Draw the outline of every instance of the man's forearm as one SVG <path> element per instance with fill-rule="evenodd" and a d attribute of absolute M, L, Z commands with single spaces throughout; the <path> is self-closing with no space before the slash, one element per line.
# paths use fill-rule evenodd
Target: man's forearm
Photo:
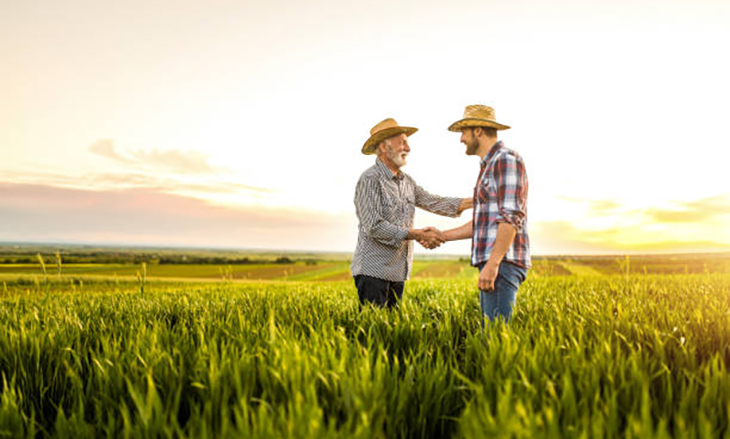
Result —
<path fill-rule="evenodd" d="M 423 229 L 409 229 L 409 233 L 405 239 L 413 239 L 417 241 L 426 248 L 431 249 L 438 247 L 445 242 L 442 232 L 437 229 L 431 227 L 427 227 Z"/>
<path fill-rule="evenodd" d="M 461 214 L 464 210 L 473 208 L 473 198 L 463 198 L 461 202 L 458 209 L 457 214 Z"/>
<path fill-rule="evenodd" d="M 359 216 L 361 226 L 366 235 L 370 238 L 384 245 L 392 247 L 399 247 L 406 238 L 406 230 L 375 215 L 365 217 Z"/>
<path fill-rule="evenodd" d="M 457 217 L 464 209 L 468 208 L 463 198 L 449 197 L 444 197 L 432 194 L 428 192 L 419 186 L 416 186 L 414 191 L 416 206 L 432 213 L 444 216 L 453 217 Z"/>
<path fill-rule="evenodd" d="M 421 229 L 417 229 L 413 228 L 408 230 L 408 233 L 405 239 L 408 240 L 415 240 L 420 239 L 423 235 L 423 230 Z"/>
<path fill-rule="evenodd" d="M 451 241 L 464 239 L 471 238 L 472 234 L 472 221 L 471 221 L 457 228 L 451 229 L 443 232 L 446 241 Z"/>
<path fill-rule="evenodd" d="M 497 236 L 488 261 L 492 263 L 500 264 L 513 242 L 514 238 L 516 235 L 516 230 L 513 225 L 505 222 L 500 222 L 498 225 Z"/>

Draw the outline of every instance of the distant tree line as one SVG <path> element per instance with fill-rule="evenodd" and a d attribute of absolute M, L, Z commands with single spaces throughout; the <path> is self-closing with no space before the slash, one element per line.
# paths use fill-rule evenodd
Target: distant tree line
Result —
<path fill-rule="evenodd" d="M 150 264 L 155 262 L 160 258 L 156 255 L 132 254 L 87 253 L 79 255 L 67 254 L 61 254 L 62 263 L 74 264 L 87 263 L 112 264 L 139 264 L 143 262 Z M 19 255 L 8 255 L 0 256 L 0 264 L 36 264 L 39 262 L 36 254 L 28 255 Z M 56 262 L 54 255 L 42 254 L 45 263 L 50 264 Z"/>
<path fill-rule="evenodd" d="M 274 259 L 260 259 L 248 257 L 231 257 L 176 254 L 169 255 L 122 253 L 86 253 L 82 254 L 61 254 L 62 264 L 94 263 L 101 264 L 140 264 L 144 262 L 150 265 L 177 265 L 187 264 L 208 265 L 228 265 L 269 264 L 273 263 L 280 264 L 292 264 L 298 261 L 285 256 L 278 257 Z M 36 254 L 14 254 L 10 255 L 0 255 L 0 264 L 35 264 L 39 262 Z M 54 265 L 56 261 L 54 255 L 42 255 L 45 263 Z M 302 261 L 309 265 L 315 265 L 319 262 L 314 259 L 306 259 Z"/>
<path fill-rule="evenodd" d="M 237 265 L 274 263 L 281 264 L 290 264 L 296 262 L 288 257 L 280 257 L 274 260 L 274 261 L 262 259 L 255 259 L 247 257 L 238 258 L 216 257 L 195 256 L 183 255 L 173 255 L 169 256 L 161 256 L 158 259 L 160 265 L 171 264 L 199 264 L 222 265 Z"/>

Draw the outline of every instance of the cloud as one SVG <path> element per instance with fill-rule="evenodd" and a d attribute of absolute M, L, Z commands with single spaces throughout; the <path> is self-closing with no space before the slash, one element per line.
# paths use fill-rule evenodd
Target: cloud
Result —
<path fill-rule="evenodd" d="M 152 150 L 151 152 L 135 151 L 131 152 L 134 159 L 140 163 L 145 163 L 154 166 L 162 166 L 174 171 L 182 173 L 189 173 L 196 174 L 217 172 L 214 168 L 207 164 L 207 157 L 196 151 L 191 151 L 183 152 L 175 150 L 162 151 Z"/>
<path fill-rule="evenodd" d="M 134 163 L 134 161 L 122 156 L 116 152 L 113 140 L 111 139 L 100 139 L 91 145 L 89 149 L 92 152 L 100 156 L 119 161 L 125 163 Z"/>
<path fill-rule="evenodd" d="M 335 215 L 318 212 L 284 209 L 244 208 L 237 209 L 211 205 L 199 199 L 142 188 L 96 191 L 39 185 L 0 183 L 0 241 L 29 241 L 72 242 L 147 245 L 170 245 L 307 250 L 352 251 L 356 241 L 356 221 L 353 215 Z"/>
<path fill-rule="evenodd" d="M 636 233 L 632 230 L 619 227 L 596 230 L 581 230 L 569 221 L 554 221 L 538 223 L 532 226 L 530 235 L 533 254 L 613 254 L 636 253 L 665 253 L 730 251 L 730 243 L 715 242 L 706 239 L 676 240 L 663 239 L 646 234 Z"/>
<path fill-rule="evenodd" d="M 612 200 L 598 200 L 570 197 L 560 196 L 558 198 L 571 203 L 586 206 L 591 214 L 601 215 L 615 212 L 621 209 L 621 205 L 617 202 Z"/>
<path fill-rule="evenodd" d="M 598 232 L 588 232 L 578 229 L 570 221 L 549 221 L 530 225 L 530 231 L 531 249 L 534 254 L 603 254 L 616 252 L 616 246 L 611 244 L 616 240 L 616 230 L 611 229 Z"/>
<path fill-rule="evenodd" d="M 656 221 L 666 223 L 693 223 L 705 221 L 716 217 L 730 214 L 730 193 L 717 196 L 701 199 L 688 202 L 680 203 L 676 209 L 651 209 L 647 210 L 647 214 Z"/>
<path fill-rule="evenodd" d="M 231 194 L 245 192 L 270 193 L 276 192 L 273 189 L 265 188 L 226 181 L 213 181 L 207 180 L 199 182 L 185 182 L 169 178 L 159 178 L 153 175 L 137 173 L 116 174 L 114 173 L 106 173 L 102 174 L 91 174 L 85 177 L 93 187 L 107 188 L 111 189 L 116 188 L 144 188 L 164 192 L 193 192 L 206 194 L 219 193 L 226 193 Z"/>
<path fill-rule="evenodd" d="M 0 183 L 0 241 L 70 242 L 130 245 L 164 245 L 340 251 L 353 251 L 356 242 L 357 222 L 353 212 L 338 214 L 281 208 L 248 207 L 236 208 L 214 205 L 194 197 L 170 193 L 161 187 L 128 187 L 121 189 L 90 190 L 79 187 L 63 187 L 40 184 Z M 627 227 L 620 213 L 614 215 L 615 225 L 591 230 L 585 230 L 586 224 L 569 221 L 534 222 L 530 224 L 530 234 L 533 254 L 598 254 L 700 252 L 730 249 L 730 241 L 717 235 L 717 229 L 712 228 L 690 235 L 684 223 L 662 225 L 657 229 L 642 216 L 644 222 Z M 713 197 L 686 203 L 690 207 L 725 214 L 726 197 Z M 446 228 L 461 224 L 462 220 L 449 219 L 449 224 L 431 224 L 432 218 L 420 211 L 416 216 L 417 226 L 434 225 Z M 468 254 L 468 241 L 463 241 L 463 248 L 454 243 L 444 246 L 444 252 Z M 131 183 L 152 184 L 159 181 L 143 175 L 131 175 Z M 126 176 L 100 174 L 99 179 L 116 180 L 112 186 L 119 187 Z"/>
<path fill-rule="evenodd" d="M 249 192 L 265 194 L 274 193 L 273 189 L 243 184 L 238 182 L 219 179 L 215 176 L 208 176 L 204 178 L 196 178 L 197 181 L 182 181 L 176 178 L 163 178 L 151 173 L 135 172 L 111 173 L 88 173 L 81 175 L 47 172 L 38 173 L 16 172 L 0 169 L 0 174 L 5 182 L 10 183 L 40 185 L 82 189 L 91 188 L 98 190 L 104 190 L 138 188 L 145 188 L 165 192 L 194 192 L 200 194 L 239 194 L 243 192 Z"/>
<path fill-rule="evenodd" d="M 696 210 L 678 210 L 656 209 L 649 209 L 646 213 L 655 221 L 662 223 L 694 223 L 704 221 L 714 216 L 711 212 L 708 212 Z"/>
<path fill-rule="evenodd" d="M 612 200 L 597 200 L 566 197 L 558 197 L 562 200 L 587 207 L 588 214 L 595 217 L 606 216 L 619 216 L 625 218 L 632 217 L 636 218 L 647 217 L 652 221 L 660 223 L 694 223 L 706 221 L 721 216 L 730 214 L 730 193 L 691 201 L 675 202 L 673 208 L 657 208 L 633 209 L 623 207 L 619 202 Z"/>
<path fill-rule="evenodd" d="M 124 164 L 135 165 L 139 167 L 156 168 L 164 168 L 175 173 L 188 174 L 207 174 L 219 172 L 222 170 L 214 168 L 207 163 L 207 157 L 196 151 L 189 151 L 169 150 L 163 151 L 153 150 L 149 152 L 139 150 L 133 151 L 129 151 L 124 154 L 117 152 L 113 139 L 101 139 L 92 144 L 89 148 L 90 151 L 98 155 Z"/>

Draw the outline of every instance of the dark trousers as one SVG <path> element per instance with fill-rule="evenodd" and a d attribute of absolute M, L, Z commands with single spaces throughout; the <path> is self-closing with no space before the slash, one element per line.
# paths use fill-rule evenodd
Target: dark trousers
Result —
<path fill-rule="evenodd" d="M 365 305 L 371 303 L 381 307 L 392 308 L 396 307 L 402 298 L 405 282 L 396 282 L 388 281 L 373 277 L 364 275 L 356 275 L 354 279 L 361 305 Z"/>

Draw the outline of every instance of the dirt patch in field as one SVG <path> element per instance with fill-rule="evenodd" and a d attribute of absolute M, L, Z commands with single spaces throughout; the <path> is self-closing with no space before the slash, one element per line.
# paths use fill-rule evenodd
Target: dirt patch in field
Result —
<path fill-rule="evenodd" d="M 555 261 L 533 261 L 531 272 L 535 275 L 544 276 L 569 275 L 574 274 L 559 262 Z"/>
<path fill-rule="evenodd" d="M 233 279 L 267 280 L 276 279 L 283 279 L 287 277 L 304 273 L 315 271 L 322 268 L 315 265 L 282 265 L 280 266 L 269 266 L 257 268 L 252 270 L 248 270 L 244 272 L 234 272 L 232 275 Z"/>
<path fill-rule="evenodd" d="M 453 263 L 449 262 L 450 263 L 433 263 L 415 273 L 413 277 L 416 278 L 450 278 L 459 275 L 465 266 Z"/>
<path fill-rule="evenodd" d="M 342 272 L 329 276 L 317 279 L 317 281 L 342 281 L 351 280 L 352 276 L 349 271 L 345 271 L 347 272 Z"/>

